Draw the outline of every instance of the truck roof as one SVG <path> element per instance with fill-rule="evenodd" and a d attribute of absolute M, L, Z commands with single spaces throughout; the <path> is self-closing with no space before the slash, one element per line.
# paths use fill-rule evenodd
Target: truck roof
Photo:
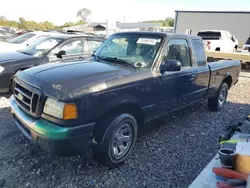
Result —
<path fill-rule="evenodd" d="M 202 39 L 199 36 L 184 34 L 169 33 L 163 32 L 155 32 L 151 31 L 153 32 L 147 31 L 134 31 L 130 32 L 131 31 L 127 32 L 119 32 L 112 35 L 130 35 L 128 34 L 132 35 L 130 34 L 139 35 L 150 35 L 162 37 L 167 37 L 174 36 L 182 38 L 200 39 Z"/>
<path fill-rule="evenodd" d="M 202 31 L 198 31 L 201 32 L 228 32 L 225 30 L 200 30 Z"/>

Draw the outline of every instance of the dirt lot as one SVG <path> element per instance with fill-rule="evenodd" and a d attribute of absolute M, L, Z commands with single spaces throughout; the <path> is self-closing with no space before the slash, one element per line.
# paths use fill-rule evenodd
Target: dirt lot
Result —
<path fill-rule="evenodd" d="M 140 130 L 139 137 L 132 154 L 126 164 L 114 170 L 109 170 L 105 167 L 99 165 L 88 156 L 82 157 L 60 158 L 54 157 L 40 150 L 35 153 L 30 152 L 30 146 L 28 141 L 23 135 L 15 126 L 11 116 L 8 101 L 5 97 L 0 98 L 0 124 L 1 128 L 0 135 L 0 187 L 39 187 L 43 188 L 56 187 L 60 188 L 93 187 L 179 187 L 187 187 L 214 156 L 218 147 L 218 136 L 231 120 L 238 118 L 242 118 L 250 113 L 250 72 L 242 72 L 240 78 L 239 83 L 230 90 L 228 102 L 222 112 L 216 113 L 209 112 L 207 108 L 206 103 L 202 103 L 191 112 L 187 112 L 165 119 L 164 122 L 155 122 Z"/>

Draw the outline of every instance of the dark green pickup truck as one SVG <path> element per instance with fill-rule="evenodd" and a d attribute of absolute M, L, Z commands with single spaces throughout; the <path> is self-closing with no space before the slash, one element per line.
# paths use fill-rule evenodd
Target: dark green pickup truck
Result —
<path fill-rule="evenodd" d="M 202 41 L 200 37 L 194 36 L 170 34 L 155 32 L 126 32 L 112 35 L 100 46 L 89 61 L 81 61 L 59 64 L 50 64 L 38 66 L 24 71 L 19 71 L 14 77 L 14 93 L 10 100 L 12 113 L 17 126 L 27 137 L 37 145 L 57 155 L 76 155 L 91 150 L 96 159 L 113 168 L 126 160 L 136 141 L 138 126 L 167 114 L 208 98 L 208 106 L 211 111 L 220 111 L 227 100 L 228 91 L 238 80 L 241 66 L 239 61 L 222 61 L 207 64 Z"/>

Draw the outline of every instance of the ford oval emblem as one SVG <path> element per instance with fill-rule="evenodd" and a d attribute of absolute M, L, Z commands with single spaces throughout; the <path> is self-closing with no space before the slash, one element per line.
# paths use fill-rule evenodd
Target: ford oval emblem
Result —
<path fill-rule="evenodd" d="M 17 98 L 22 101 L 23 101 L 23 95 L 19 93 L 18 92 Z"/>

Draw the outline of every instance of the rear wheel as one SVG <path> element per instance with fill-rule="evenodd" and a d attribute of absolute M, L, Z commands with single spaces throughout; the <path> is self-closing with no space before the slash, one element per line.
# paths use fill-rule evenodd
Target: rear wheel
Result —
<path fill-rule="evenodd" d="M 213 98 L 209 98 L 208 101 L 208 107 L 210 111 L 220 111 L 223 107 L 226 102 L 228 94 L 228 85 L 226 83 L 222 83 L 222 84 L 219 89 L 217 93 Z"/>
<path fill-rule="evenodd" d="M 124 162 L 128 157 L 135 143 L 137 136 L 137 123 L 135 119 L 132 115 L 124 113 L 125 114 L 113 114 L 109 115 L 102 120 L 99 125 L 98 129 L 95 134 L 94 139 L 96 143 L 93 147 L 92 152 L 94 158 L 105 165 L 112 169 L 118 166 Z"/>

